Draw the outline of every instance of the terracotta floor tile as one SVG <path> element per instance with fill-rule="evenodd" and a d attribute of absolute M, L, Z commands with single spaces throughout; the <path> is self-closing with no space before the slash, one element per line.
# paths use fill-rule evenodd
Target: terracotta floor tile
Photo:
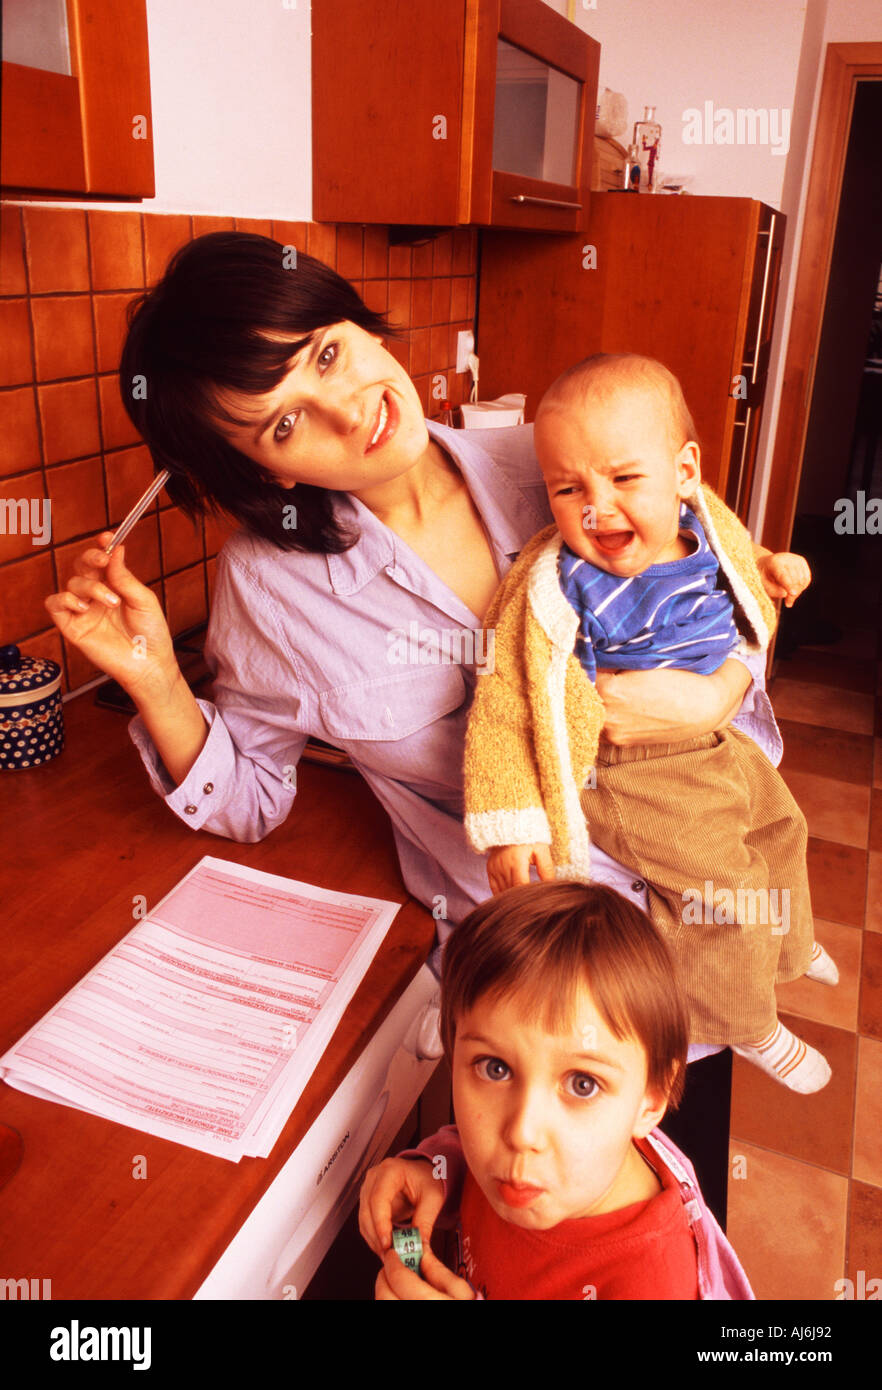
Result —
<path fill-rule="evenodd" d="M 870 1279 L 882 1279 L 882 1189 L 853 1180 L 851 1187 L 851 1195 L 848 1232 L 848 1252 L 847 1275 L 853 1282 L 851 1293 L 855 1300 L 875 1292 L 877 1301 L 882 1293 L 880 1286 L 869 1287 Z"/>
<path fill-rule="evenodd" d="M 72 537 L 99 531 L 107 524 L 103 475 L 100 455 L 68 464 L 60 465 L 47 470 L 47 481 L 52 504 L 52 520 L 53 538 L 58 543 L 69 541 Z"/>
<path fill-rule="evenodd" d="M 874 741 L 873 787 L 882 788 L 882 738 L 876 737 Z"/>
<path fill-rule="evenodd" d="M 815 935 L 820 944 L 828 951 L 839 969 L 839 982 L 835 987 L 803 978 L 775 987 L 780 1011 L 830 1025 L 837 1028 L 855 1031 L 857 1027 L 860 981 L 861 951 L 863 935 L 859 928 L 828 921 L 815 917 Z"/>
<path fill-rule="evenodd" d="M 855 926 L 863 926 L 866 896 L 867 852 L 857 848 L 810 836 L 808 844 L 807 859 L 813 911 L 817 916 Z"/>
<path fill-rule="evenodd" d="M 35 393 L 31 387 L 0 392 L 0 477 L 24 471 L 41 464 L 40 446 L 37 422 Z"/>
<path fill-rule="evenodd" d="M 784 776 L 790 771 L 811 772 L 821 776 L 865 786 L 870 783 L 872 771 L 873 741 L 869 735 L 811 725 L 787 719 L 778 720 L 784 744 L 784 753 L 779 769 Z"/>
<path fill-rule="evenodd" d="M 97 363 L 98 373 L 114 372 L 118 370 L 127 330 L 127 313 L 129 305 L 136 296 L 126 293 L 122 294 L 102 294 L 93 296 Z"/>
<path fill-rule="evenodd" d="M 89 211 L 88 218 L 93 289 L 99 291 L 142 287 L 144 283 L 141 213 L 137 211 L 120 212 Z"/>
<path fill-rule="evenodd" d="M 882 1040 L 882 934 L 875 932 L 865 933 L 862 964 L 862 981 L 859 1016 L 859 1030 L 861 1034 Z"/>
<path fill-rule="evenodd" d="M 882 1041 L 861 1036 L 858 1041 L 858 1059 L 855 1103 L 854 1146 L 852 1173 L 855 1178 L 882 1188 Z"/>
<path fill-rule="evenodd" d="M 871 794 L 871 809 L 869 833 L 868 848 L 876 852 L 882 851 L 882 789 L 874 788 Z"/>
<path fill-rule="evenodd" d="M 333 268 L 336 260 L 336 250 L 337 230 L 335 225 L 310 222 L 307 226 L 307 242 L 306 249 L 308 254 L 323 262 Z"/>
<path fill-rule="evenodd" d="M 24 295 L 27 291 L 27 282 L 25 273 L 23 236 L 21 218 L 22 208 L 10 204 L 0 207 L 0 295 Z"/>
<path fill-rule="evenodd" d="M 205 589 L 204 565 L 200 563 L 190 568 L 180 571 L 164 581 L 166 617 L 172 634 L 176 635 L 204 621 L 207 615 Z"/>
<path fill-rule="evenodd" d="M 241 218 L 236 217 L 235 222 L 236 230 L 256 235 L 261 235 L 269 238 L 273 238 L 273 224 L 271 219 Z"/>
<path fill-rule="evenodd" d="M 51 296 L 34 298 L 31 303 L 34 331 L 37 380 L 44 381 L 88 375 L 95 372 L 94 337 L 90 297 L 86 295 L 72 296 Z"/>
<path fill-rule="evenodd" d="M 175 507 L 160 513 L 160 533 L 162 549 L 163 572 L 166 576 L 173 572 L 189 566 L 203 559 L 203 536 L 201 524 L 195 525 L 181 512 Z"/>
<path fill-rule="evenodd" d="M 142 444 L 129 449 L 105 454 L 104 463 L 107 482 L 111 524 L 118 524 L 150 484 L 154 475 L 152 463 L 148 449 Z M 149 511 L 156 512 L 156 503 L 152 503 Z"/>
<path fill-rule="evenodd" d="M 98 409 L 94 376 L 88 376 L 78 380 L 43 385 L 38 388 L 39 407 L 42 420 L 45 461 L 47 465 L 97 454 L 101 447 L 98 424 Z"/>
<path fill-rule="evenodd" d="M 865 849 L 869 830 L 870 788 L 805 771 L 787 771 L 782 774 L 795 799 L 806 817 L 810 834 L 816 837 Z"/>
<path fill-rule="evenodd" d="M 786 1026 L 825 1055 L 833 1071 L 832 1079 L 823 1090 L 811 1095 L 801 1095 L 793 1092 L 741 1058 L 734 1058 L 731 1121 L 731 1134 L 743 1140 L 845 1174 L 850 1171 L 853 1094 L 857 1041 L 854 1034 L 828 1025 L 782 1013 L 781 1018 Z"/>
<path fill-rule="evenodd" d="M 388 228 L 380 226 L 364 226 L 364 274 L 366 279 L 376 278 L 385 279 L 388 273 Z"/>
<path fill-rule="evenodd" d="M 48 616 L 44 605 L 44 598 L 55 591 L 54 576 L 52 561 L 48 548 L 41 548 L 39 553 L 4 566 L 2 572 L 4 628 L 11 636 L 28 636 L 44 630 Z"/>
<path fill-rule="evenodd" d="M 30 273 L 30 289 L 32 294 L 86 292 L 90 286 L 85 212 L 79 209 L 51 208 L 29 205 L 24 208 L 24 222 L 28 262 Z"/>
<path fill-rule="evenodd" d="M 836 1295 L 835 1282 L 841 1278 L 845 1263 L 848 1190 L 847 1178 L 734 1139 L 730 1145 L 727 1234 L 746 1271 L 758 1300 L 833 1300 Z M 743 1170 L 744 1178 L 736 1179 L 732 1174 Z"/>
<path fill-rule="evenodd" d="M 27 299 L 23 298 L 0 300 L 0 386 L 4 387 L 31 383 L 34 379 L 34 367 L 31 350 L 30 328 Z"/>
<path fill-rule="evenodd" d="M 848 691 L 825 688 L 821 691 L 818 685 L 785 679 L 774 680 L 770 693 L 776 717 L 812 724 L 823 721 L 824 727 L 846 730 L 855 733 L 872 734 L 874 725 L 874 702 L 871 696 Z"/>
<path fill-rule="evenodd" d="M 338 274 L 349 280 L 362 278 L 364 271 L 363 232 L 360 225 L 340 224 L 337 228 L 337 258 L 336 267 Z"/>
<path fill-rule="evenodd" d="M 453 231 L 448 231 L 435 238 L 433 242 L 433 276 L 448 276 L 452 274 L 453 252 Z"/>
<path fill-rule="evenodd" d="M 866 913 L 865 930 L 882 934 L 882 853 L 870 852 L 868 862 Z"/>
<path fill-rule="evenodd" d="M 146 272 L 146 282 L 148 286 L 156 283 L 163 274 L 172 255 L 183 245 L 190 241 L 192 236 L 191 217 L 185 214 L 144 214 L 143 229 Z"/>
<path fill-rule="evenodd" d="M 821 655 L 818 651 L 800 648 L 791 657 L 777 661 L 775 675 L 781 678 L 869 694 L 876 693 L 876 664 L 874 660 L 841 657 L 831 660 L 828 654 Z"/>
<path fill-rule="evenodd" d="M 0 502 L 0 563 L 5 564 L 13 560 L 34 556 L 34 545 L 45 546 L 52 540 L 56 527 L 55 505 L 47 504 L 46 489 L 43 471 L 36 471 L 20 474 L 4 482 Z M 0 593 L 2 593 L 2 576 L 0 576 Z"/>

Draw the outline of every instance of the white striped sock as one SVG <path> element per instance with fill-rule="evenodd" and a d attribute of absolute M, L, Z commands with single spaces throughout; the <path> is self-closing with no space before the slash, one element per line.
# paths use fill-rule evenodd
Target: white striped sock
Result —
<path fill-rule="evenodd" d="M 771 1033 L 754 1044 L 733 1046 L 732 1050 L 792 1090 L 806 1095 L 824 1088 L 832 1075 L 831 1068 L 822 1054 L 786 1029 L 779 1019 Z"/>
<path fill-rule="evenodd" d="M 813 947 L 810 967 L 806 972 L 806 978 L 831 985 L 836 985 L 839 981 L 839 972 L 835 963 L 823 947 L 815 940 Z"/>

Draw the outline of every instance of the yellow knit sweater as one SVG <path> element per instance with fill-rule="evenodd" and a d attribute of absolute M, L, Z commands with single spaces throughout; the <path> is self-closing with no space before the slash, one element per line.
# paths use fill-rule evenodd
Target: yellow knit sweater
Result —
<path fill-rule="evenodd" d="M 465 745 L 465 828 L 473 847 L 481 853 L 497 845 L 549 843 L 557 875 L 590 881 L 590 843 L 578 796 L 594 764 L 605 715 L 601 698 L 573 652 L 580 619 L 560 588 L 557 561 L 562 538 L 552 525 L 529 540 L 497 592 L 485 617 L 485 630 L 493 632 L 494 668 L 478 679 Z M 733 601 L 736 624 L 747 650 L 765 650 L 776 624 L 775 608 L 764 589 L 754 558 L 750 534 L 711 489 L 703 486 L 687 501 L 702 525 Z"/>

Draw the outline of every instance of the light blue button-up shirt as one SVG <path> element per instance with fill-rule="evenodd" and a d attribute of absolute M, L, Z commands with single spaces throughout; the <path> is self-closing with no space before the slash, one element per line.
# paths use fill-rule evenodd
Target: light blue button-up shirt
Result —
<path fill-rule="evenodd" d="M 186 825 L 246 843 L 261 840 L 286 818 L 295 795 L 297 762 L 310 735 L 345 750 L 391 818 L 404 882 L 411 893 L 439 917 L 439 938 L 489 893 L 484 856 L 471 850 L 463 830 L 463 755 L 467 717 L 478 669 L 487 655 L 479 641 L 469 650 L 480 620 L 409 546 L 354 497 L 335 493 L 336 515 L 360 530 L 360 539 L 349 551 L 334 555 L 281 551 L 270 542 L 242 530 L 229 539 L 220 554 L 204 656 L 214 676 L 214 702 L 198 701 L 210 727 L 205 745 L 183 783 L 174 787 L 139 716 L 129 726 L 155 790 Z M 552 519 L 533 447 L 532 426 L 462 432 L 428 422 L 429 433 L 457 462 L 485 526 L 502 577 L 527 540 Z M 756 678 L 736 722 L 777 762 L 780 743 L 762 683 L 762 659 L 743 657 Z M 646 907 L 645 887 L 635 871 L 617 864 L 595 848 L 591 855 L 597 876 Z"/>

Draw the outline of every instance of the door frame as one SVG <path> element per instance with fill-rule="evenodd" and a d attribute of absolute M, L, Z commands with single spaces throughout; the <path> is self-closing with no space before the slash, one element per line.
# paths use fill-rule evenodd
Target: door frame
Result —
<path fill-rule="evenodd" d="M 810 407 L 822 326 L 857 81 L 882 78 L 882 42 L 828 44 L 811 161 L 796 281 L 783 374 L 783 380 L 763 528 L 763 545 L 775 552 L 788 549 L 796 511 Z"/>

